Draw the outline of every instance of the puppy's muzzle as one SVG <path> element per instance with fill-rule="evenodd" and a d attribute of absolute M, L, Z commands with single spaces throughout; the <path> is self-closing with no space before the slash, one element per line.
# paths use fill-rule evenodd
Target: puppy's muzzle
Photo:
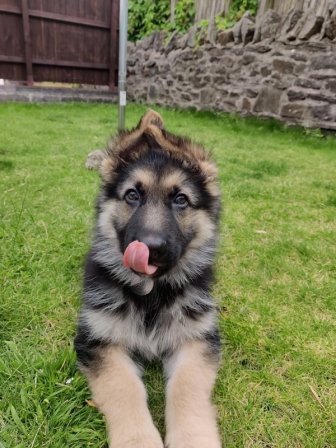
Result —
<path fill-rule="evenodd" d="M 168 249 L 168 245 L 166 239 L 159 235 L 149 235 L 141 238 L 140 237 L 140 241 L 147 245 L 149 249 L 149 264 L 157 266 L 161 266 L 166 264 L 167 260 Z"/>

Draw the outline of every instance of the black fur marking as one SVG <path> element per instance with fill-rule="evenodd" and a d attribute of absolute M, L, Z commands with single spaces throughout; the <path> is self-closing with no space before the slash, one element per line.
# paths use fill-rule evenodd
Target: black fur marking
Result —
<path fill-rule="evenodd" d="M 171 285 L 172 284 L 155 281 L 153 290 L 149 294 L 140 297 L 136 294 L 131 286 L 122 283 L 112 276 L 109 270 L 92 259 L 92 252 L 88 257 L 86 265 L 85 280 L 84 289 L 90 290 L 90 298 L 85 300 L 87 308 L 98 310 L 105 310 L 115 315 L 127 316 L 131 302 L 140 313 L 144 316 L 143 321 L 146 331 L 150 332 L 155 325 L 158 315 L 165 309 L 167 309 L 173 305 L 177 299 L 185 294 L 185 288 Z M 192 319 L 196 320 L 205 313 L 213 309 L 213 305 L 209 298 L 209 303 L 197 302 L 191 306 L 184 306 L 182 309 L 186 316 Z M 206 267 L 203 272 L 194 279 L 193 283 L 193 287 L 201 290 L 205 293 L 212 278 L 212 271 L 211 267 Z M 113 295 L 102 295 L 102 289 L 106 288 L 107 292 L 111 287 L 118 288 L 124 301 L 116 306 L 112 307 L 114 299 Z M 92 297 L 95 289 L 97 290 L 96 297 Z"/>
<path fill-rule="evenodd" d="M 107 268 L 99 264 L 93 260 L 94 253 L 93 249 L 87 256 L 85 266 L 84 284 L 84 288 L 89 288 L 93 287 L 97 284 L 104 283 L 108 280 L 109 276 L 109 272 Z"/>
<path fill-rule="evenodd" d="M 156 319 L 159 314 L 164 308 L 168 308 L 173 305 L 177 297 L 182 295 L 184 291 L 184 288 L 171 286 L 170 284 L 163 284 L 155 282 L 153 290 L 149 294 L 140 297 L 134 293 L 131 287 L 125 285 L 123 288 L 124 293 L 127 299 L 132 302 L 139 311 L 144 313 L 144 323 L 146 331 L 150 331 L 156 323 Z"/>
<path fill-rule="evenodd" d="M 84 294 L 86 306 L 91 309 L 99 309 L 108 311 L 114 314 L 123 316 L 127 315 L 131 303 L 135 306 L 138 311 L 144 313 L 144 325 L 149 332 L 155 324 L 156 318 L 163 309 L 171 307 L 179 296 L 183 296 L 185 289 L 184 287 L 180 287 L 164 282 L 155 281 L 153 290 L 149 294 L 139 297 L 134 291 L 132 287 L 121 282 L 105 267 L 93 260 L 94 252 L 91 252 L 87 258 L 84 286 Z M 212 275 L 210 266 L 194 279 L 193 283 L 193 287 L 205 289 L 209 284 Z M 102 289 L 107 291 L 112 288 L 118 288 L 125 301 L 116 307 L 111 312 L 109 309 L 113 303 L 114 297 L 102 294 Z M 86 298 L 85 291 L 90 291 L 90 299 Z M 91 296 L 97 291 L 96 298 Z M 204 304 L 200 304 L 205 307 L 203 313 L 207 311 Z M 188 307 L 185 307 L 188 314 Z"/>
<path fill-rule="evenodd" d="M 90 338 L 90 331 L 84 326 L 79 323 L 74 343 L 78 361 L 82 366 L 89 367 L 94 366 L 99 360 L 99 349 L 105 347 L 107 344 L 103 341 L 96 339 Z"/>
<path fill-rule="evenodd" d="M 141 371 L 143 370 L 145 362 L 146 361 L 142 353 L 138 352 L 140 351 L 132 350 L 134 351 L 130 351 L 129 354 L 132 360 L 137 366 L 140 370 Z"/>
<path fill-rule="evenodd" d="M 117 288 L 121 289 L 123 285 L 111 277 L 110 271 L 105 267 L 93 260 L 92 256 L 95 252 L 92 252 L 88 255 L 85 269 L 84 282 L 84 294 L 86 306 L 91 309 L 98 310 L 106 309 L 108 311 L 114 301 L 115 297 L 110 292 L 111 288 Z M 116 306 L 113 306 L 113 312 L 115 315 L 126 316 L 129 309 L 129 303 L 125 300 Z M 91 295 L 85 293 L 89 291 Z"/>
<path fill-rule="evenodd" d="M 182 310 L 186 317 L 190 318 L 194 320 L 198 320 L 198 318 L 207 312 L 213 309 L 213 305 L 210 303 L 212 302 L 208 303 L 200 302 L 196 301 L 192 306 L 186 306 L 182 307 Z"/>
<path fill-rule="evenodd" d="M 125 239 L 126 229 L 124 228 L 119 228 L 114 222 L 114 226 L 116 230 L 119 245 L 119 249 L 122 254 L 125 250 Z"/>
<path fill-rule="evenodd" d="M 111 199 L 118 199 L 116 187 L 116 183 L 108 183 L 104 185 L 103 190 L 105 194 L 106 198 Z"/>
<path fill-rule="evenodd" d="M 113 309 L 113 313 L 120 316 L 124 317 L 128 314 L 129 308 L 129 303 L 125 302 L 124 303 L 120 305 L 116 308 Z"/>
<path fill-rule="evenodd" d="M 158 313 L 164 308 L 170 307 L 176 300 L 178 296 L 183 296 L 186 287 L 173 285 L 167 282 L 161 282 L 155 279 L 154 287 L 150 293 L 144 296 L 139 297 L 131 286 L 120 281 L 110 270 L 94 260 L 95 253 L 93 249 L 87 257 L 84 280 L 84 298 L 85 296 L 85 291 L 90 291 L 91 295 L 96 288 L 97 292 L 97 299 L 90 297 L 90 299 L 85 298 L 86 306 L 92 309 L 104 309 L 108 310 L 113 302 L 113 294 L 109 297 L 104 294 L 102 296 L 102 290 L 107 290 L 117 287 L 123 297 L 124 301 L 113 310 L 113 313 L 126 315 L 129 309 L 129 303 L 133 303 L 138 310 L 145 312 L 145 322 L 147 328 L 151 328 Z M 208 266 L 200 273 L 192 279 L 192 286 L 203 291 L 208 291 L 213 276 L 212 267 Z M 199 313 L 208 311 L 204 303 L 200 303 L 200 307 L 204 307 Z M 184 307 L 186 314 L 192 314 L 188 307 Z M 188 317 L 196 318 L 196 311 L 194 315 Z"/>
<path fill-rule="evenodd" d="M 195 288 L 205 290 L 203 291 L 208 291 L 210 287 L 213 280 L 213 269 L 212 265 L 204 268 L 203 269 L 197 276 L 191 279 L 192 280 L 192 284 Z"/>
<path fill-rule="evenodd" d="M 208 349 L 205 355 L 209 360 L 218 363 L 218 362 L 220 358 L 221 344 L 221 340 L 218 328 L 214 328 L 212 332 L 209 332 L 204 335 L 204 337 L 207 343 L 207 349 Z"/>

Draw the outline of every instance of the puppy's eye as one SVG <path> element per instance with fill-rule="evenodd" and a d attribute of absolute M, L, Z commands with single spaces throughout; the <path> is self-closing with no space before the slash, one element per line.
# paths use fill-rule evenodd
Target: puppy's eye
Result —
<path fill-rule="evenodd" d="M 174 199 L 173 202 L 174 205 L 180 208 L 186 208 L 188 205 L 189 204 L 187 196 L 183 194 L 177 194 Z"/>
<path fill-rule="evenodd" d="M 124 198 L 127 203 L 133 205 L 139 202 L 140 198 L 140 196 L 136 189 L 129 189 L 125 194 Z"/>

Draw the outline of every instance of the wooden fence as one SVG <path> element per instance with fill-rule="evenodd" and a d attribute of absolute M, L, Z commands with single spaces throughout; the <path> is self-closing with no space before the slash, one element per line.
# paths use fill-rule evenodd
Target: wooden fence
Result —
<path fill-rule="evenodd" d="M 312 7 L 316 12 L 317 15 L 323 16 L 327 14 L 330 0 L 259 0 L 258 16 L 262 16 L 268 9 L 272 9 L 279 13 L 280 15 L 284 16 L 293 8 L 304 10 L 304 11 Z"/>
<path fill-rule="evenodd" d="M 47 81 L 65 83 L 74 83 L 98 85 L 109 85 L 112 90 L 116 89 L 118 80 L 119 0 L 0 0 L 0 78 L 21 81 L 26 81 L 30 86 L 34 82 Z"/>
<path fill-rule="evenodd" d="M 207 19 L 211 21 L 211 19 L 215 17 L 215 15 L 222 13 L 227 13 L 229 7 L 231 2 L 230 0 L 195 0 L 196 12 L 196 21 L 199 21 L 203 19 Z"/>

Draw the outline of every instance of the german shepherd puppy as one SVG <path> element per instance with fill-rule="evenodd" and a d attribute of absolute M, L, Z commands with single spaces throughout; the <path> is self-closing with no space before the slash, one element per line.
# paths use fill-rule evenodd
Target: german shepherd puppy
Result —
<path fill-rule="evenodd" d="M 211 403 L 211 393 L 218 367 L 220 350 L 216 306 L 210 294 L 220 202 L 215 166 L 203 148 L 186 139 L 171 134 L 164 129 L 161 116 L 150 110 L 132 131 L 121 132 L 110 144 L 100 165 L 102 184 L 97 206 L 97 221 L 91 250 L 87 258 L 84 281 L 84 296 L 75 344 L 80 369 L 87 377 L 94 401 L 106 418 L 110 448 L 163 448 L 163 442 L 147 408 L 145 388 L 141 380 L 142 360 L 162 360 L 166 377 L 166 431 L 165 446 L 171 448 L 221 448 L 214 407 Z"/>

